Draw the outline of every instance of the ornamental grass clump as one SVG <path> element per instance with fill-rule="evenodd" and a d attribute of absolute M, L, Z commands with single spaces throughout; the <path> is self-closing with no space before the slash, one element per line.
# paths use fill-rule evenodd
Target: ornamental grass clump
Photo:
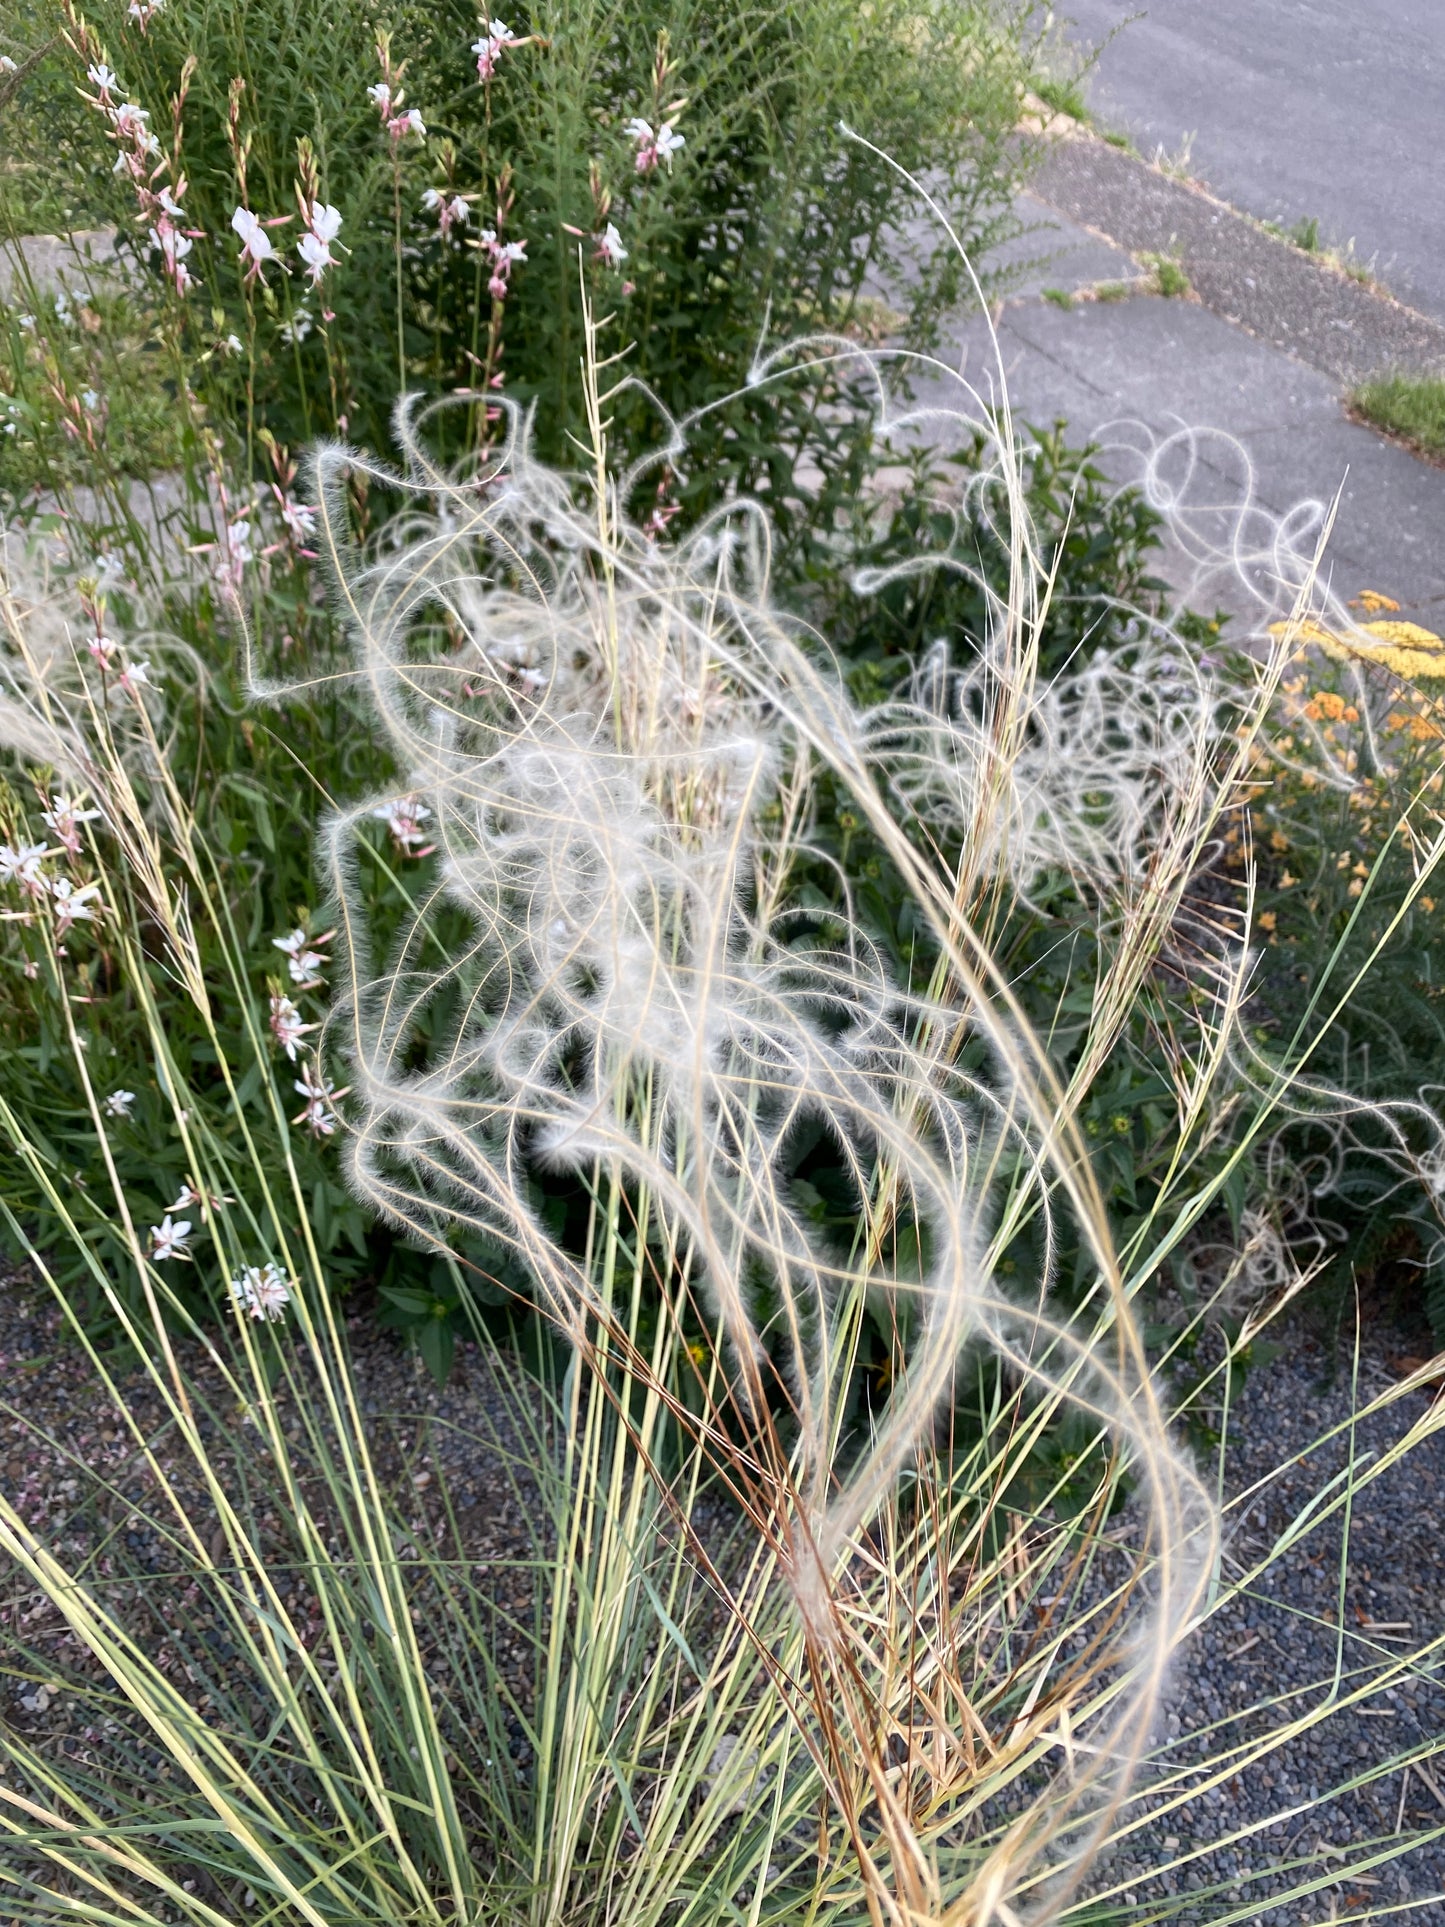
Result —
<path fill-rule="evenodd" d="M 571 1255 L 525 1206 L 533 1163 L 612 1188 L 608 1240 L 624 1239 L 720 1333 L 741 1426 L 755 1429 L 782 1401 L 801 1429 L 775 1446 L 774 1475 L 797 1485 L 799 1514 L 781 1523 L 801 1599 L 811 1599 L 846 1541 L 893 1483 L 952 1383 L 964 1345 L 985 1336 L 1011 1350 L 1037 1341 L 1038 1308 L 1021 1314 L 991 1281 L 997 1243 L 1032 1212 L 1075 1211 L 1106 1248 L 1104 1211 L 1060 1093 L 973 924 L 975 906 L 1067 856 L 1129 881 L 1171 809 L 1200 800 L 1198 737 L 1146 707 L 1136 724 L 1149 753 L 1068 764 L 1058 752 L 1114 699 L 1184 667 L 1152 659 L 1037 703 L 992 674 L 925 664 L 915 698 L 864 718 L 766 600 L 765 550 L 746 507 L 666 550 L 626 525 L 604 470 L 588 516 L 517 439 L 481 494 L 444 484 L 403 427 L 439 516 L 368 566 L 336 550 L 365 678 L 413 794 L 427 797 L 442 864 L 386 960 L 372 957 L 350 851 L 371 801 L 335 817 L 324 844 L 353 982 L 333 1029 L 358 1106 L 347 1154 L 358 1191 L 443 1251 L 462 1229 L 512 1249 L 535 1281 L 548 1315 L 577 1343 L 610 1308 L 596 1281 L 597 1251 Z M 896 980 L 858 922 L 825 943 L 788 896 L 789 867 L 807 831 L 811 771 L 827 766 L 890 848 L 937 956 L 923 989 Z M 856 1313 L 877 1292 L 896 1297 L 909 1357 L 877 1436 L 840 1491 L 836 1435 Z M 789 1138 L 818 1122 L 838 1144 L 862 1213 L 853 1251 L 824 1249 L 784 1179 Z M 1093 1397 L 1120 1417 L 1148 1392 L 1141 1356 L 1127 1347 Z M 321 457 L 327 534 L 344 529 L 343 454 Z M 1089 1378 L 1095 1364 L 1063 1328 L 1051 1337 L 1063 1371 Z M 934 862 L 897 826 L 926 799 Z M 993 1062 L 983 1077 L 957 1064 L 964 1035 L 984 1038 Z M 1173 727 L 1188 747 L 1159 765 Z"/>
<path fill-rule="evenodd" d="M 1237 1075 L 1251 949 L 1227 896 L 1210 923 L 1189 892 L 1252 770 L 1295 631 L 1238 683 L 1146 624 L 1121 648 L 1042 681 L 1037 660 L 1050 594 L 1007 421 L 989 455 L 1007 517 L 1012 573 L 967 664 L 934 649 L 885 705 L 859 709 L 820 638 L 774 606 L 766 517 L 738 501 L 672 544 L 647 531 L 648 466 L 613 471 L 595 347 L 585 361 L 588 469 L 570 477 L 537 460 L 517 410 L 492 456 L 453 473 L 430 456 L 426 414 L 397 412 L 398 471 L 336 446 L 317 455 L 316 536 L 354 649 L 349 672 L 400 772 L 389 788 L 337 805 L 318 840 L 330 934 L 273 939 L 305 978 L 329 975 L 300 1121 L 289 1121 L 296 1024 L 272 1025 L 139 686 L 53 715 L 12 609 L 14 742 L 30 765 L 66 763 L 64 827 L 85 852 L 111 992 L 135 1001 L 151 1051 L 147 1093 L 185 1148 L 190 1202 L 148 1241 L 107 1148 L 115 1117 L 68 1000 L 90 933 L 55 934 L 54 882 L 9 903 L 59 994 L 137 1291 L 124 1291 L 88 1241 L 69 1178 L 5 1102 L 0 1127 L 142 1363 L 146 1423 L 62 1290 L 56 1294 L 144 1467 L 143 1492 L 92 1487 L 60 1530 L 0 1499 L 14 1632 L 33 1715 L 1 1736 L 8 1870 L 29 1919 L 474 1923 L 977 1922 L 1098 1918 L 1108 1846 L 1136 1825 L 1125 1804 L 1145 1767 L 1177 1809 L 1281 1743 L 1269 1730 L 1185 1776 L 1156 1773 L 1160 1696 L 1186 1636 L 1244 1585 L 1221 1560 L 1218 1490 L 1178 1437 L 1138 1316 L 1161 1269 L 1191 1244 L 1289 1098 L 1295 1064 Z M 528 1522 L 521 1607 L 477 1559 L 449 1496 L 441 1427 L 426 1485 L 389 1481 L 312 1226 L 295 1152 L 314 1104 L 333 1123 L 356 1192 L 466 1284 L 488 1270 L 534 1300 L 559 1343 L 540 1384 L 495 1350 L 490 1466 Z M 1085 1120 L 1162 977 L 1170 988 L 1168 1168 L 1118 1239 Z M 1062 1061 L 1028 1013 L 1008 933 L 1066 898 L 1097 933 L 1082 1023 Z M 1209 1377 L 1230 1379 L 1301 1281 L 1262 1222 L 1220 1268 L 1192 1330 L 1255 1269 L 1277 1268 Z M 880 940 L 861 879 L 814 838 L 826 793 L 911 909 L 911 948 Z M 1336 1676 L 1291 1734 L 1439 1657 L 1425 1641 Z M 1315 1492 L 1276 1543 L 1288 1550 L 1442 1422 L 1436 1411 L 1384 1457 Z M 369 546 L 352 535 L 357 470 L 413 505 Z M 155 983 L 180 983 L 211 1048 L 178 1065 Z M 363 884 L 385 834 L 417 864 L 384 900 Z M 156 1536 L 150 1571 L 111 1528 L 117 1502 Z M 177 1289 L 176 1245 L 192 1242 L 211 1312 Z M 58 877 L 57 848 L 14 843 L 18 875 Z M 832 1209 L 798 1161 L 826 1146 Z M 82 1713 L 60 1733 L 45 1724 L 53 1686 Z M 52 1258 L 11 1221 L 43 1284 Z M 259 701 L 287 701 L 297 685 L 257 680 Z"/>

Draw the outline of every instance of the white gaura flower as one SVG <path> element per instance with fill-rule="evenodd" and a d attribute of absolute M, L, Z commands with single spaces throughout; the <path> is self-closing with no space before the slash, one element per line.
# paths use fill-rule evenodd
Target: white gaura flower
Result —
<path fill-rule="evenodd" d="M 685 137 L 677 133 L 670 122 L 665 122 L 655 131 L 646 119 L 635 117 L 626 124 L 623 132 L 636 143 L 635 166 L 639 173 L 652 172 L 660 159 L 670 168 L 673 154 L 681 149 L 685 142 Z"/>
<path fill-rule="evenodd" d="M 296 1061 L 298 1042 L 303 1036 L 319 1028 L 319 1024 L 303 1022 L 300 1010 L 288 996 L 272 993 L 270 1000 L 270 1013 L 269 1022 L 272 1033 L 290 1061 Z"/>
<path fill-rule="evenodd" d="M 476 57 L 478 78 L 481 83 L 488 83 L 496 72 L 502 52 L 508 48 L 525 44 L 523 40 L 513 35 L 507 24 L 499 19 L 487 19 L 482 24 L 482 35 L 470 47 Z"/>
<path fill-rule="evenodd" d="M 312 937 L 298 926 L 284 938 L 272 940 L 273 945 L 287 955 L 290 978 L 304 989 L 318 988 L 324 980 L 319 973 L 322 965 L 328 961 L 320 952 L 320 947 L 328 943 L 335 934 L 334 930 Z"/>
<path fill-rule="evenodd" d="M 411 796 L 372 809 L 373 819 L 385 822 L 399 853 L 409 856 L 429 855 L 435 846 L 422 847 L 428 834 L 422 826 L 432 817 L 430 809 Z"/>
<path fill-rule="evenodd" d="M 306 266 L 311 285 L 317 285 L 326 269 L 335 265 L 335 259 L 330 250 L 342 224 L 342 217 L 336 207 L 319 202 L 312 202 L 306 217 L 308 231 L 299 238 L 297 246 Z"/>
<path fill-rule="evenodd" d="M 488 284 L 489 291 L 496 300 L 505 300 L 509 292 L 509 276 L 514 264 L 526 261 L 526 240 L 501 243 L 492 229 L 486 228 L 479 237 L 479 246 L 490 255 L 493 263 L 493 271 Z"/>
<path fill-rule="evenodd" d="M 298 238 L 297 247 L 305 265 L 309 281 L 313 287 L 318 285 L 326 269 L 336 264 L 326 244 L 309 231 Z"/>
<path fill-rule="evenodd" d="M 127 1119 L 131 1117 L 137 1093 L 126 1089 L 117 1089 L 109 1094 L 103 1101 L 103 1110 L 109 1117 Z"/>
<path fill-rule="evenodd" d="M 82 810 L 78 802 L 59 794 L 53 794 L 50 799 L 51 808 L 41 813 L 41 819 L 71 856 L 79 856 L 82 847 L 79 826 L 86 822 L 99 819 L 102 813 L 97 809 Z"/>
<path fill-rule="evenodd" d="M 185 263 L 185 257 L 191 253 L 193 244 L 189 237 L 177 230 L 166 217 L 156 223 L 154 239 L 162 254 L 166 272 L 179 293 L 184 294 L 198 284 Z"/>
<path fill-rule="evenodd" d="M 290 1284 L 278 1266 L 268 1261 L 265 1265 L 244 1267 L 234 1275 L 230 1287 L 231 1300 L 243 1314 L 262 1322 L 273 1322 L 282 1318 L 292 1295 Z"/>
<path fill-rule="evenodd" d="M 108 102 L 112 94 L 121 90 L 121 84 L 116 73 L 103 62 L 96 62 L 87 68 L 87 77 L 104 102 Z"/>
<path fill-rule="evenodd" d="M 82 849 L 80 826 L 87 822 L 100 819 L 102 814 L 99 809 L 83 809 L 77 801 L 58 793 L 51 796 L 49 809 L 41 812 L 41 819 L 71 857 L 78 856 Z"/>
<path fill-rule="evenodd" d="M 246 566 L 254 561 L 253 532 L 248 517 L 250 512 L 249 507 L 228 524 L 221 543 L 213 545 L 215 570 L 220 580 L 236 589 L 240 587 Z"/>
<path fill-rule="evenodd" d="M 310 230 L 319 240 L 328 245 L 336 239 L 344 219 L 335 206 L 314 200 L 310 206 L 307 224 Z"/>
<path fill-rule="evenodd" d="M 217 349 L 228 356 L 238 355 L 244 352 L 244 345 L 236 333 L 232 332 L 217 341 Z"/>
<path fill-rule="evenodd" d="M 87 649 L 94 661 L 103 669 L 110 669 L 118 653 L 118 646 L 111 638 L 99 633 L 87 640 Z"/>
<path fill-rule="evenodd" d="M 159 147 L 148 128 L 149 112 L 132 102 L 122 102 L 114 111 L 114 121 L 118 133 L 133 140 L 137 145 L 149 152 L 153 146 Z"/>
<path fill-rule="evenodd" d="M 350 1087 L 336 1088 L 317 1064 L 305 1069 L 301 1078 L 293 1081 L 293 1088 L 306 1099 L 303 1110 L 290 1121 L 304 1126 L 317 1138 L 333 1135 L 340 1123 L 333 1108 L 337 1101 L 348 1094 Z"/>
<path fill-rule="evenodd" d="M 26 894 L 37 898 L 48 894 L 50 883 L 39 866 L 48 853 L 46 844 L 27 845 L 22 843 L 17 847 L 0 844 L 0 880 L 18 885 Z"/>
<path fill-rule="evenodd" d="M 264 262 L 274 258 L 275 250 L 270 238 L 258 216 L 244 206 L 237 206 L 233 213 L 230 225 L 241 242 L 240 260 L 249 264 L 246 279 L 250 280 L 259 274 Z"/>
<path fill-rule="evenodd" d="M 235 1199 L 227 1194 L 204 1194 L 196 1186 L 188 1173 L 176 1201 L 166 1208 L 171 1215 L 198 1205 L 204 1208 L 214 1209 L 222 1205 L 234 1203 Z"/>
<path fill-rule="evenodd" d="M 152 19 L 163 9 L 166 0 L 130 0 L 127 10 L 128 17 L 136 23 L 144 34 Z"/>
<path fill-rule="evenodd" d="M 192 1228 L 191 1220 L 174 1220 L 168 1212 L 163 1218 L 161 1225 L 151 1227 L 151 1247 L 150 1256 L 153 1262 L 164 1262 L 174 1258 L 188 1259 L 191 1255 L 186 1247 Z"/>
<path fill-rule="evenodd" d="M 18 64 L 9 54 L 0 54 L 0 74 L 10 75 L 18 72 Z"/>
<path fill-rule="evenodd" d="M 59 876 L 51 883 L 51 890 L 57 937 L 63 938 L 78 921 L 99 921 L 103 913 L 103 907 L 99 902 L 100 884 L 91 884 L 77 889 L 69 877 Z"/>
<path fill-rule="evenodd" d="M 280 502 L 280 512 L 284 523 L 293 539 L 299 546 L 314 538 L 317 532 L 314 507 L 296 501 L 288 495 L 282 495 Z"/>
<path fill-rule="evenodd" d="M 422 194 L 422 206 L 427 212 L 435 214 L 441 238 L 445 241 L 449 238 L 451 229 L 455 226 L 466 226 L 470 218 L 470 207 L 465 197 L 459 194 L 448 196 L 445 191 L 429 187 Z"/>
<path fill-rule="evenodd" d="M 133 694 L 141 687 L 154 687 L 149 675 L 148 660 L 139 659 L 123 663 L 117 686 L 125 692 Z"/>
<path fill-rule="evenodd" d="M 278 328 L 279 338 L 289 346 L 305 340 L 312 331 L 313 321 L 311 314 L 304 306 L 295 310 L 289 320 L 281 323 Z M 310 236 L 302 236 L 303 240 L 310 239 Z"/>
<path fill-rule="evenodd" d="M 609 221 L 603 233 L 597 237 L 596 257 L 611 267 L 619 267 L 628 257 L 628 250 L 623 243 L 618 229 L 614 223 Z"/>
<path fill-rule="evenodd" d="M 387 121 L 387 128 L 393 140 L 398 142 L 407 137 L 425 138 L 427 131 L 423 117 L 418 109 L 411 108 Z"/>
<path fill-rule="evenodd" d="M 387 82 L 383 81 L 367 87 L 368 96 L 377 108 L 379 113 L 384 120 L 390 117 L 392 102 L 392 90 Z"/>

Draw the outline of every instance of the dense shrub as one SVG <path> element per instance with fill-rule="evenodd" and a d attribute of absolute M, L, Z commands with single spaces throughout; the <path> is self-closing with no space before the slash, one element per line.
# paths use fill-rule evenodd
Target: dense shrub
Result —
<path fill-rule="evenodd" d="M 927 178 L 968 249 L 980 256 L 1011 225 L 1010 197 L 1030 157 L 1014 135 L 1032 40 L 1031 5 L 922 6 L 899 0 L 864 9 L 829 0 L 714 11 L 676 4 L 544 3 L 483 61 L 467 50 L 479 30 L 470 8 L 401 6 L 380 35 L 373 9 L 346 0 L 314 10 L 272 0 L 245 10 L 174 0 L 141 24 L 114 0 L 82 18 L 63 5 L 35 11 L 33 33 L 63 32 L 78 51 L 63 84 L 91 98 L 88 170 L 121 146 L 106 108 L 125 97 L 145 110 L 165 152 L 146 159 L 147 191 L 187 183 L 173 220 L 118 175 L 109 206 L 152 273 L 166 266 L 152 242 L 166 219 L 189 244 L 173 315 L 198 394 L 289 446 L 337 431 L 382 448 L 398 389 L 454 392 L 504 383 L 509 396 L 535 403 L 542 450 L 557 456 L 583 427 L 578 376 L 584 300 L 617 316 L 610 339 L 626 370 L 674 417 L 736 395 L 692 446 L 693 494 L 715 495 L 735 483 L 776 488 L 814 433 L 776 416 L 798 408 L 799 384 L 739 395 L 759 348 L 793 338 L 802 322 L 846 323 L 871 279 L 884 278 L 921 337 L 960 295 L 961 264 L 899 168 Z M 333 263 L 312 290 L 297 250 L 299 188 L 341 216 Z M 639 395 L 614 409 L 613 440 L 635 450 L 655 445 L 660 422 Z M 276 258 L 249 280 L 231 220 L 238 204 L 257 215 Z M 480 405 L 454 420 L 460 444 L 487 440 Z M 630 129 L 640 120 L 674 129 L 675 150 L 662 152 Z M 496 263 L 482 232 L 525 249 L 525 260 Z M 43 68 L 49 116 L 59 115 L 53 53 Z M 84 72 L 106 62 L 120 79 L 100 91 Z M 843 138 L 844 121 L 890 157 Z M 388 75 L 390 110 L 368 97 Z M 415 108 L 426 134 L 402 123 Z"/>

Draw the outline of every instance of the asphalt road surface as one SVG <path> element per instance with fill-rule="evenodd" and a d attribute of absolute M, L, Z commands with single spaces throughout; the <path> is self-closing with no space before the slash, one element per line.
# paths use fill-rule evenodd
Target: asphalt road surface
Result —
<path fill-rule="evenodd" d="M 1099 121 L 1129 132 L 1148 156 L 1161 146 L 1172 155 L 1192 132 L 1191 171 L 1224 199 L 1256 216 L 1289 224 L 1315 216 L 1324 242 L 1342 246 L 1353 239 L 1356 253 L 1401 300 L 1445 321 L 1445 173 L 1440 156 L 1445 129 L 1445 0 L 1063 0 L 1077 41 L 1096 46 L 1122 21 L 1130 21 L 1105 48 L 1086 89 Z"/>

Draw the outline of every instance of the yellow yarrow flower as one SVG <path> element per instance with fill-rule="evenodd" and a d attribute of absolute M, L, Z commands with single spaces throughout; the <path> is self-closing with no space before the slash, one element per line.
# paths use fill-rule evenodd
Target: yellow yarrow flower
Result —
<path fill-rule="evenodd" d="M 1270 634 L 1280 636 L 1292 632 L 1301 643 L 1316 644 L 1334 661 L 1357 661 L 1385 668 L 1406 681 L 1445 678 L 1445 638 L 1410 621 L 1373 621 L 1347 634 L 1337 633 L 1310 619 L 1295 626 L 1285 621 L 1270 625 Z"/>

